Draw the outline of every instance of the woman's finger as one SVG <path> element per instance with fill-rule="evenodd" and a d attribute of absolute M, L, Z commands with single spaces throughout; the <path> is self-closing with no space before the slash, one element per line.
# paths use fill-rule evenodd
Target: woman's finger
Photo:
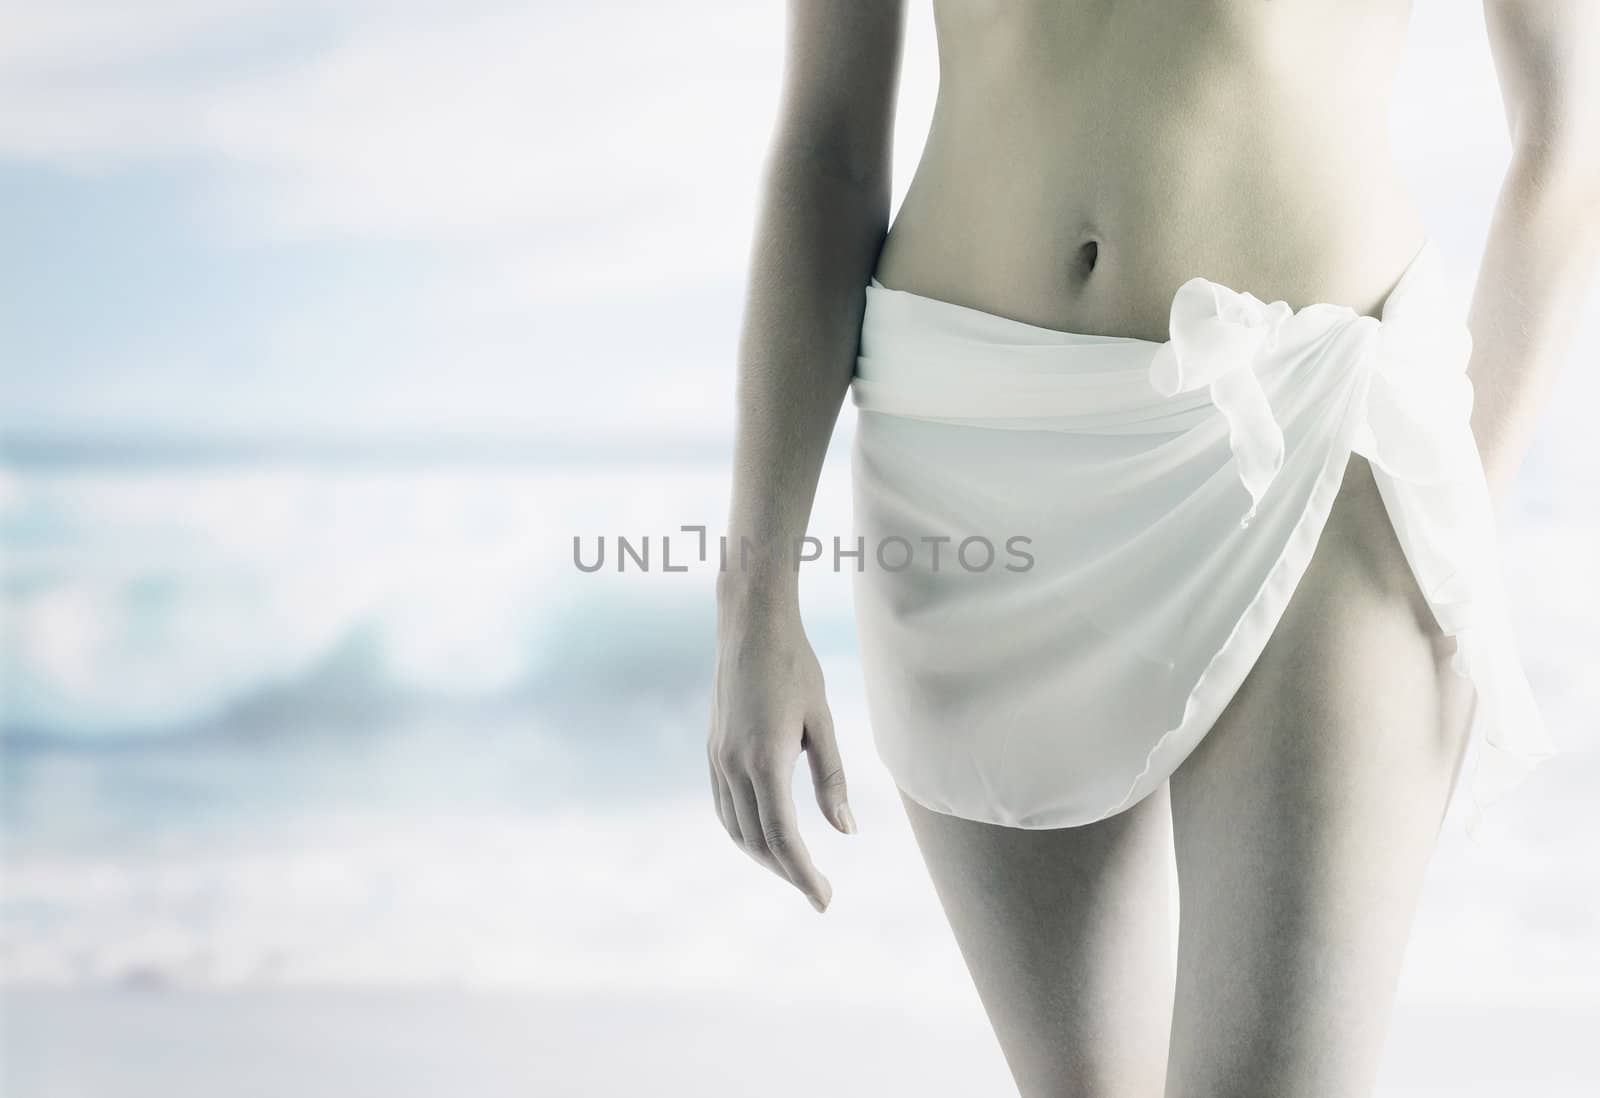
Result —
<path fill-rule="evenodd" d="M 718 788 L 720 783 L 716 768 L 715 762 L 708 742 L 706 753 L 710 783 L 710 788 L 713 798 L 714 811 L 717 812 L 719 820 L 721 819 L 720 799 Z"/>
<path fill-rule="evenodd" d="M 762 840 L 767 852 L 793 884 L 804 893 L 819 913 L 825 910 L 831 897 L 831 886 L 814 865 L 798 829 L 791 791 L 791 775 L 779 764 L 769 763 L 752 775 L 759 813 Z"/>
<path fill-rule="evenodd" d="M 824 816 L 838 830 L 846 834 L 855 834 L 856 823 L 847 800 L 847 785 L 830 712 L 824 707 L 805 723 L 803 746 L 806 751 L 817 803 Z"/>
<path fill-rule="evenodd" d="M 748 776 L 737 773 L 725 773 L 727 780 L 739 830 L 738 843 L 753 859 L 781 877 L 788 878 L 786 873 L 771 856 L 763 842 L 759 810 L 755 791 Z"/>
<path fill-rule="evenodd" d="M 714 805 L 714 810 L 723 828 L 736 843 L 740 841 L 737 821 L 727 783 L 716 763 L 714 756 L 708 751 L 708 760 Z"/>

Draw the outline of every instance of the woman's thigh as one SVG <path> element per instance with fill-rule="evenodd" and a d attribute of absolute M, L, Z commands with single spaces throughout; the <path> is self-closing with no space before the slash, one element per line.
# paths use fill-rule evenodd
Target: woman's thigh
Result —
<path fill-rule="evenodd" d="M 979 823 L 933 812 L 905 798 L 906 809 L 943 908 L 1023 1098 L 1159 1098 L 1162 1091 L 1173 984 L 1170 916 L 1171 821 L 1165 786 L 1124 813 L 1084 827 L 1050 830 L 1024 830 Z"/>
<path fill-rule="evenodd" d="M 1167 1098 L 1348 1097 L 1371 1093 L 1416 898 L 1460 765 L 1471 695 L 1448 669 L 1448 651 L 1410 574 L 1364 459 L 1353 458 L 1318 551 L 1262 657 L 1224 715 L 1169 781 L 1181 901 L 1177 984 Z"/>

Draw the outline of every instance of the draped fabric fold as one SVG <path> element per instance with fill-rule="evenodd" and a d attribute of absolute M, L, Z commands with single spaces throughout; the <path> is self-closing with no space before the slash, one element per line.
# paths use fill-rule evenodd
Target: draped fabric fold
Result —
<path fill-rule="evenodd" d="M 1475 685 L 1473 805 L 1469 826 L 1551 749 L 1515 649 L 1495 545 L 1494 513 L 1470 428 L 1469 336 L 1431 241 L 1414 257 L 1376 319 L 1330 303 L 1295 309 L 1195 277 L 1174 294 L 1166 342 L 1059 332 L 871 283 L 852 391 L 859 413 L 852 467 L 857 531 L 870 547 L 896 537 L 911 545 L 1026 546 L 1008 565 L 981 569 L 927 552 L 893 571 L 869 561 L 854 577 L 857 620 L 874 741 L 899 787 L 933 810 L 1016 827 L 1058 827 L 1092 822 L 1136 804 L 1178 766 L 1214 723 L 1263 649 L 1311 557 L 1352 452 L 1367 458 L 1408 563 L 1443 633 L 1455 639 L 1454 669 Z"/>
<path fill-rule="evenodd" d="M 1293 314 L 1286 302 L 1266 305 L 1249 293 L 1239 293 L 1201 278 L 1192 278 L 1177 290 L 1170 314 L 1170 339 L 1156 350 L 1150 369 L 1151 384 L 1160 395 L 1168 397 L 1205 387 L 1213 404 L 1229 424 L 1229 443 L 1252 504 L 1241 523 L 1253 518 L 1267 489 L 1284 460 L 1284 440 L 1255 369 L 1260 361 L 1275 348 L 1280 328 Z"/>

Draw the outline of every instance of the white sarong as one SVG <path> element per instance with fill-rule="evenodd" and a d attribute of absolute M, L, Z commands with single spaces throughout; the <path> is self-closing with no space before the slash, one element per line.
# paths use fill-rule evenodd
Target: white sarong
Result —
<path fill-rule="evenodd" d="M 902 791 L 930 810 L 1026 829 L 1082 825 L 1130 808 L 1172 774 L 1212 726 L 1264 648 L 1313 554 L 1352 452 L 1367 458 L 1406 558 L 1442 631 L 1455 641 L 1454 669 L 1474 684 L 1473 821 L 1551 749 L 1514 646 L 1496 548 L 1495 516 L 1470 426 L 1469 333 L 1431 240 L 1417 253 L 1375 319 L 1331 303 L 1293 309 L 1195 277 L 1174 295 L 1168 342 L 1066 333 L 870 283 L 852 394 L 859 413 L 852 460 L 856 527 L 866 549 L 853 591 L 870 720 L 879 755 Z"/>

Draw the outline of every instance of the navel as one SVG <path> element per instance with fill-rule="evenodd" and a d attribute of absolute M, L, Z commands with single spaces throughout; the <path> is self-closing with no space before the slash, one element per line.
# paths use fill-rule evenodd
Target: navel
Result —
<path fill-rule="evenodd" d="M 1100 249 L 1098 240 L 1089 239 L 1079 245 L 1074 256 L 1072 273 L 1074 284 L 1081 285 L 1086 282 L 1095 270 L 1098 263 Z"/>

